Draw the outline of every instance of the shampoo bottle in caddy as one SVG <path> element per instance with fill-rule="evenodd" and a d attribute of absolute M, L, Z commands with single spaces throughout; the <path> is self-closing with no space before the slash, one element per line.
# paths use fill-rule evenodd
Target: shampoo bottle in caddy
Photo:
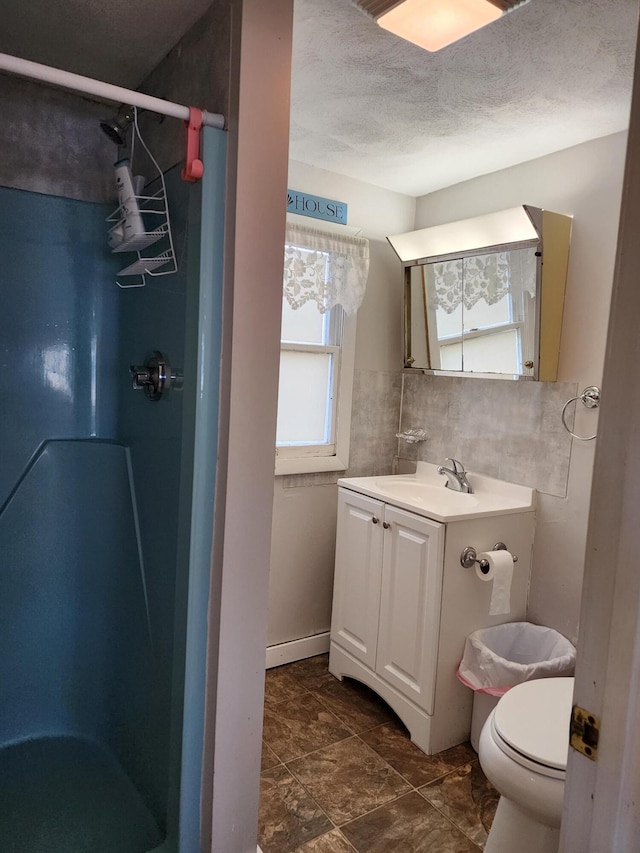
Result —
<path fill-rule="evenodd" d="M 145 234 L 145 229 L 135 193 L 129 158 L 118 160 L 114 165 L 115 176 L 118 199 L 121 210 L 122 221 L 109 233 L 109 244 L 113 249 L 122 242 L 130 240 L 137 235 Z"/>

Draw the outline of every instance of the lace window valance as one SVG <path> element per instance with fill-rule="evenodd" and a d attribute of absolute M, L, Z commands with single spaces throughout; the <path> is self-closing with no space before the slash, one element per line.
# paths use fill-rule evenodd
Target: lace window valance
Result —
<path fill-rule="evenodd" d="M 517 251 L 488 254 L 433 264 L 433 273 L 434 303 L 449 315 L 463 303 L 466 310 L 472 309 L 482 298 L 490 305 L 497 303 L 512 290 L 514 284 L 529 292 L 531 296 L 535 295 L 536 261 L 534 253 L 527 251 Z"/>
<path fill-rule="evenodd" d="M 315 302 L 319 311 L 323 313 L 340 304 L 347 314 L 355 314 L 360 306 L 364 297 L 369 267 L 369 244 L 367 239 L 329 233 L 309 227 L 287 223 L 284 263 L 284 295 L 292 309 L 296 309 L 310 301 Z"/>

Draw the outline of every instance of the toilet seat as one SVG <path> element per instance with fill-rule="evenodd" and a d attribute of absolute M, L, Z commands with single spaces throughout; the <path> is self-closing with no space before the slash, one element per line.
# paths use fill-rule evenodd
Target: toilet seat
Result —
<path fill-rule="evenodd" d="M 507 756 L 522 766 L 544 776 L 563 780 L 565 776 L 569 744 L 569 731 L 574 682 L 573 677 L 534 680 L 515 686 L 502 697 L 492 716 L 492 734 L 497 745 Z"/>

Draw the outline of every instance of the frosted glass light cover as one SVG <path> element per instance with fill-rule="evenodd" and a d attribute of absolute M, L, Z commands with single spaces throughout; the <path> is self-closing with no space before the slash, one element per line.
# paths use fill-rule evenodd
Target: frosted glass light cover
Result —
<path fill-rule="evenodd" d="M 378 25 L 392 33 L 431 52 L 437 51 L 500 18 L 502 13 L 499 8 L 486 0 L 406 0 L 378 18 Z"/>
<path fill-rule="evenodd" d="M 524 207 L 520 206 L 485 215 L 421 229 L 403 234 L 388 236 L 388 240 L 402 262 L 436 257 L 454 253 L 460 253 L 488 247 L 539 239 L 539 236 Z"/>

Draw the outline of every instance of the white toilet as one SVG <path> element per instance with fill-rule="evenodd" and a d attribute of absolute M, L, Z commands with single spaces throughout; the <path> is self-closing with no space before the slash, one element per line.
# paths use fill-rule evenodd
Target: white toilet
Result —
<path fill-rule="evenodd" d="M 479 745 L 479 759 L 484 773 L 501 795 L 496 814 L 485 848 L 486 853 L 557 853 L 564 791 L 574 679 L 564 677 L 542 679 L 523 683 L 512 688 L 500 700 L 483 727 Z"/>

